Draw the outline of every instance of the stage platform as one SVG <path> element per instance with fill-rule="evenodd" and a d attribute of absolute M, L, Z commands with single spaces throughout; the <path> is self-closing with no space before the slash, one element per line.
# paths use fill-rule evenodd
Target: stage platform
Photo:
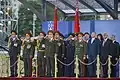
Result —
<path fill-rule="evenodd" d="M 39 77 L 35 78 L 37 77 L 25 77 L 19 78 L 15 77 L 17 78 L 13 77 L 1 77 L 0 80 L 120 80 L 120 78 L 79 78 L 67 77 L 53 78 Z"/>

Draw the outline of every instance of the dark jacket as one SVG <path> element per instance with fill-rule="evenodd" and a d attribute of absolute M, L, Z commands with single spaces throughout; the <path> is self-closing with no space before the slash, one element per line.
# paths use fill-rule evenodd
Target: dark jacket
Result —
<path fill-rule="evenodd" d="M 115 41 L 111 43 L 111 52 L 110 53 L 112 57 L 119 57 L 119 43 L 116 41 Z"/>
<path fill-rule="evenodd" d="M 108 56 L 109 54 L 110 56 L 111 50 L 111 45 L 112 41 L 110 39 L 107 39 L 106 43 L 105 41 L 105 44 L 103 40 L 102 44 L 100 57 L 101 59 L 105 59 L 106 60 Z M 104 44 L 103 46 L 103 42 Z"/>
<path fill-rule="evenodd" d="M 24 44 L 23 53 L 23 58 L 30 58 L 31 55 L 33 59 L 34 55 L 35 50 L 34 52 L 35 48 L 35 42 L 33 40 L 33 43 L 30 39 L 29 41 L 24 41 L 23 46 Z"/>
<path fill-rule="evenodd" d="M 65 48 L 64 41 L 59 39 L 60 40 L 55 40 L 55 52 L 58 56 L 60 58 L 64 56 L 64 50 Z"/>
<path fill-rule="evenodd" d="M 86 52 L 88 56 L 88 58 L 92 57 L 94 60 L 100 52 L 100 42 L 96 37 L 92 43 L 91 42 L 92 39 L 89 40 L 87 46 L 87 52 Z"/>
<path fill-rule="evenodd" d="M 51 41 L 47 39 L 45 39 L 45 56 L 48 57 L 54 57 L 55 51 L 55 43 L 54 42 L 56 41 L 53 40 Z"/>
<path fill-rule="evenodd" d="M 9 49 L 9 55 L 12 56 L 18 56 L 16 55 L 20 54 L 21 46 L 21 42 L 17 37 L 14 41 L 13 38 L 9 38 L 9 43 L 8 41 L 9 45 L 8 43 L 9 47 L 8 45 Z"/>

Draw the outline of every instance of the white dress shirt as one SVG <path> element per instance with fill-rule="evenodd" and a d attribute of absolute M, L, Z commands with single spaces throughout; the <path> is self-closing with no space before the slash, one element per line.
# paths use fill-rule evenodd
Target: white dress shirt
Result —
<path fill-rule="evenodd" d="M 95 39 L 96 38 L 92 38 L 91 41 L 91 45 Z"/>

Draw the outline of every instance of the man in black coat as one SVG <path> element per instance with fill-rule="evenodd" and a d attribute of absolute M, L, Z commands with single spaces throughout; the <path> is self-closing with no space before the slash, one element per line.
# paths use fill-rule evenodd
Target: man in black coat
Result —
<path fill-rule="evenodd" d="M 112 41 L 108 38 L 108 34 L 106 33 L 104 33 L 103 36 L 104 39 L 102 43 L 101 49 L 100 53 L 101 51 L 100 56 L 100 61 L 103 63 L 101 64 L 105 64 L 108 59 L 108 55 L 110 55 L 111 51 L 111 45 Z M 105 77 L 103 78 L 108 77 L 108 64 L 104 65 L 102 65 L 103 73 L 103 77 Z"/>
<path fill-rule="evenodd" d="M 17 77 L 17 64 L 18 54 L 20 54 L 21 42 L 17 36 L 17 32 L 13 30 L 11 31 L 11 35 L 8 42 L 9 53 L 10 59 L 10 65 L 11 77 Z"/>
<path fill-rule="evenodd" d="M 116 41 L 115 36 L 116 35 L 112 35 L 111 38 L 112 42 L 111 47 L 111 57 L 112 55 L 111 62 L 112 64 L 116 64 L 119 58 L 119 43 Z M 116 66 L 111 65 L 111 77 L 116 77 Z"/>
<path fill-rule="evenodd" d="M 67 40 L 65 42 L 65 52 L 64 63 L 68 64 L 72 62 L 74 59 L 74 51 L 75 53 L 74 44 L 74 39 L 75 35 L 72 33 L 71 32 L 68 36 Z M 74 63 L 69 66 L 65 66 L 64 69 L 65 69 L 64 72 L 64 76 L 71 77 L 75 76 L 74 75 Z"/>

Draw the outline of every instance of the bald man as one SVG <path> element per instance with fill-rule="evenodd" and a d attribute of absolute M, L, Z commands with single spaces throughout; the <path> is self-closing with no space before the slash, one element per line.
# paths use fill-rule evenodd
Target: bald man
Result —
<path fill-rule="evenodd" d="M 108 55 L 110 55 L 111 51 L 111 47 L 110 47 L 112 43 L 112 41 L 108 38 L 108 34 L 106 33 L 104 33 L 103 36 L 104 39 L 102 43 L 101 49 L 100 60 L 102 63 L 103 64 L 105 64 L 108 59 Z M 106 64 L 107 65 L 102 65 L 103 75 L 101 75 L 105 78 L 108 77 L 108 65 Z"/>

